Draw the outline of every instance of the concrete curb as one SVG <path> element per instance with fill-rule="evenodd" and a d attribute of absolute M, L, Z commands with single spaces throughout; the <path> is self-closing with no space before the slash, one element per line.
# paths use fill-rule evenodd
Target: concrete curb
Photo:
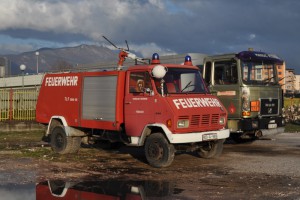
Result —
<path fill-rule="evenodd" d="M 2 121 L 4 122 L 0 122 L 0 133 L 3 132 L 14 132 L 31 131 L 41 131 L 45 130 L 45 126 L 34 121 Z"/>

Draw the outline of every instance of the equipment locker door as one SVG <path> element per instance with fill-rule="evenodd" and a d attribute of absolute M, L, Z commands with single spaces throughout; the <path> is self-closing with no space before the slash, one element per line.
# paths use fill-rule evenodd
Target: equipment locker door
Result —
<path fill-rule="evenodd" d="M 124 115 L 125 121 L 125 128 L 127 136 L 140 136 L 145 126 L 145 125 L 149 124 L 154 123 L 155 110 L 156 110 L 155 106 L 154 97 L 148 92 L 153 90 L 149 73 L 144 71 L 137 71 L 135 72 L 130 72 L 130 74 L 127 74 L 127 79 L 125 99 L 124 105 L 125 111 Z"/>

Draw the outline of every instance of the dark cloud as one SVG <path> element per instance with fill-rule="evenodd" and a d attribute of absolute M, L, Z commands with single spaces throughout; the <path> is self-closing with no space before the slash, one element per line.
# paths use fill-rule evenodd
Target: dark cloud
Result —
<path fill-rule="evenodd" d="M 91 39 L 82 34 L 75 34 L 69 33 L 63 32 L 65 33 L 59 33 L 51 31 L 40 31 L 29 29 L 9 29 L 1 31 L 0 30 L 0 35 L 8 35 L 11 37 L 19 39 L 30 39 L 45 40 L 50 42 L 63 43 L 67 44 L 76 41 L 84 41 L 89 40 Z"/>
<path fill-rule="evenodd" d="M 236 52 L 251 48 L 277 54 L 285 60 L 289 67 L 298 69 L 300 65 L 300 50 L 298 33 L 300 29 L 300 1 L 296 0 L 225 0 L 169 0 L 165 1 L 159 0 L 144 0 L 140 1 L 132 0 L 92 0 L 88 1 L 78 0 L 47 0 L 37 1 L 33 0 L 23 1 L 12 0 L 8 2 L 0 2 L 1 9 L 11 7 L 10 13 L 3 11 L 3 16 L 0 20 L 0 34 L 9 36 L 13 38 L 29 39 L 35 39 L 59 43 L 63 45 L 85 41 L 108 44 L 101 36 L 106 36 L 119 45 L 125 45 L 124 40 L 128 40 L 131 45 L 141 52 L 151 53 L 143 49 L 148 48 L 154 51 L 183 53 L 190 52 L 197 52 L 210 54 Z M 23 15 L 20 17 L 20 10 Z"/>

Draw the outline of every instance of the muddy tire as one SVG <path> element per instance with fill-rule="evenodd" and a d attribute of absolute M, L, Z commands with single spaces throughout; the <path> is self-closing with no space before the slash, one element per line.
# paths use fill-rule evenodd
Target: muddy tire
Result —
<path fill-rule="evenodd" d="M 174 159 L 175 153 L 175 149 L 173 145 L 169 143 L 162 133 L 154 133 L 149 136 L 146 140 L 145 145 L 145 155 L 148 162 L 151 166 L 159 168 L 164 167 L 166 167 L 170 165 Z"/>
<path fill-rule="evenodd" d="M 220 140 L 207 142 L 202 146 L 200 148 L 197 153 L 200 157 L 208 159 L 211 158 L 215 158 L 219 157 L 222 153 L 223 149 L 223 144 L 225 140 L 224 139 Z"/>
<path fill-rule="evenodd" d="M 51 134 L 51 142 L 50 140 L 51 147 L 54 152 L 62 154 L 75 153 L 79 150 L 81 142 L 81 138 L 79 137 L 73 137 L 67 136 L 65 131 L 63 127 L 61 125 L 53 128 Z"/>

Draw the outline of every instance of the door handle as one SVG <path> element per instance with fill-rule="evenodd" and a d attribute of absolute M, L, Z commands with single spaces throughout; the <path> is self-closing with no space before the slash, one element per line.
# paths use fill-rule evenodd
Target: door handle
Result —
<path fill-rule="evenodd" d="M 125 104 L 131 104 L 133 102 L 125 102 Z"/>

